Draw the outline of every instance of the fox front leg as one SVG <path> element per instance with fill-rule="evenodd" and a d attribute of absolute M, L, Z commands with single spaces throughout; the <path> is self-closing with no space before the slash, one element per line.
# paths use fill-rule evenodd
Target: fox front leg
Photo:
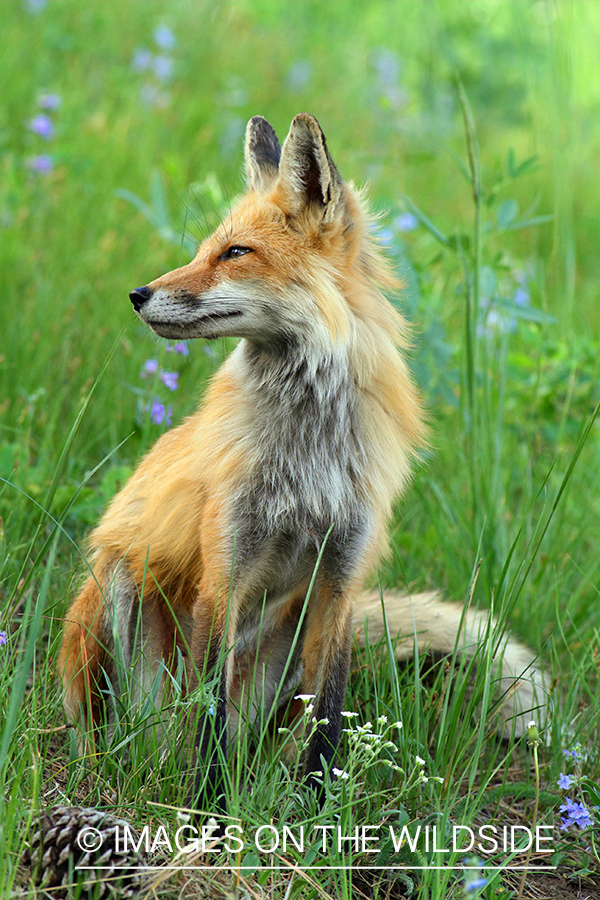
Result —
<path fill-rule="evenodd" d="M 191 797 L 188 806 L 204 814 L 227 815 L 227 787 L 226 770 L 228 735 L 227 728 L 227 679 L 225 671 L 220 671 L 218 679 L 218 692 L 214 703 L 200 715 L 196 728 L 194 743 L 194 783 Z"/>
<path fill-rule="evenodd" d="M 304 772 L 307 782 L 316 788 L 320 800 L 324 799 L 321 781 L 334 760 L 341 733 L 341 717 L 348 681 L 351 650 L 351 605 L 346 597 L 341 596 L 323 585 L 313 607 L 309 609 L 309 613 L 303 651 L 303 671 L 302 680 L 303 692 L 315 694 L 313 714 L 316 724 L 308 745 L 304 762 Z"/>
<path fill-rule="evenodd" d="M 194 613 L 194 623 L 192 641 L 192 653 L 198 677 L 207 682 L 214 682 L 216 689 L 215 697 L 199 714 L 194 735 L 193 754 L 194 782 L 188 805 L 195 810 L 204 814 L 227 815 L 227 786 L 226 769 L 228 740 L 227 711 L 230 676 L 229 672 L 231 655 L 227 653 L 227 634 L 226 623 L 220 620 L 215 610 L 208 616 L 206 605 L 197 604 Z"/>

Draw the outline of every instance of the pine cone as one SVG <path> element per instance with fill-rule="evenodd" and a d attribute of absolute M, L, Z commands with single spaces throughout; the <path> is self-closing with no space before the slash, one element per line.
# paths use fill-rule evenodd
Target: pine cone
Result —
<path fill-rule="evenodd" d="M 25 851 L 24 862 L 30 867 L 36 884 L 50 891 L 52 897 L 67 898 L 77 883 L 83 887 L 79 897 L 108 898 L 114 897 L 125 898 L 134 897 L 140 892 L 145 873 L 140 867 L 144 865 L 144 857 L 130 846 L 124 848 L 124 835 L 136 838 L 135 831 L 126 821 L 94 808 L 68 807 L 53 807 L 42 812 L 38 825 L 33 827 L 29 848 Z"/>

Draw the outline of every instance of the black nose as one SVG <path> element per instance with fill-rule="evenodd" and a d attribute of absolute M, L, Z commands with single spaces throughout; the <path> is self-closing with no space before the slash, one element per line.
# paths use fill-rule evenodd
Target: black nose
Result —
<path fill-rule="evenodd" d="M 152 289 L 146 286 L 145 286 L 134 289 L 130 292 L 129 297 L 136 311 L 139 311 L 146 301 L 149 300 L 152 295 Z"/>

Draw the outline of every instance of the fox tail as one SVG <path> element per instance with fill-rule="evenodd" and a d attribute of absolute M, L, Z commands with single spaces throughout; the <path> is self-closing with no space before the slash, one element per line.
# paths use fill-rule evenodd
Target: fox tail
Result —
<path fill-rule="evenodd" d="M 383 598 L 378 591 L 362 593 L 356 604 L 353 615 L 353 627 L 360 646 L 377 643 L 389 633 L 395 659 L 401 663 L 413 657 L 416 647 L 418 652 L 436 656 L 454 656 L 467 662 L 479 659 L 481 664 L 485 664 L 488 641 L 495 642 L 491 672 L 493 698 L 497 703 L 497 712 L 503 737 L 522 736 L 536 711 L 545 706 L 546 678 L 532 651 L 509 636 L 499 636 L 496 620 L 488 612 L 469 609 L 465 611 L 463 605 L 442 601 L 436 592 L 414 594 L 384 593 Z"/>

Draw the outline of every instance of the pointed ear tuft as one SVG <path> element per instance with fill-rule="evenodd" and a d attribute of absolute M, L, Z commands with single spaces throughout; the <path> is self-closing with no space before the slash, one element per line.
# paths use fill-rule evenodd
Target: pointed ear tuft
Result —
<path fill-rule="evenodd" d="M 248 123 L 246 131 L 245 150 L 245 158 L 247 179 L 249 188 L 258 192 L 266 192 L 272 189 L 278 178 L 281 149 L 277 136 L 271 125 L 262 116 L 254 116 Z"/>
<path fill-rule="evenodd" d="M 289 133 L 282 148 L 280 166 L 280 180 L 286 192 L 289 196 L 291 212 L 296 215 L 309 207 L 319 208 L 322 212 L 324 221 L 332 221 L 340 208 L 339 202 L 343 195 L 343 182 L 329 154 L 323 133 L 316 119 L 309 114 L 303 113 L 296 116 L 292 122 Z"/>

